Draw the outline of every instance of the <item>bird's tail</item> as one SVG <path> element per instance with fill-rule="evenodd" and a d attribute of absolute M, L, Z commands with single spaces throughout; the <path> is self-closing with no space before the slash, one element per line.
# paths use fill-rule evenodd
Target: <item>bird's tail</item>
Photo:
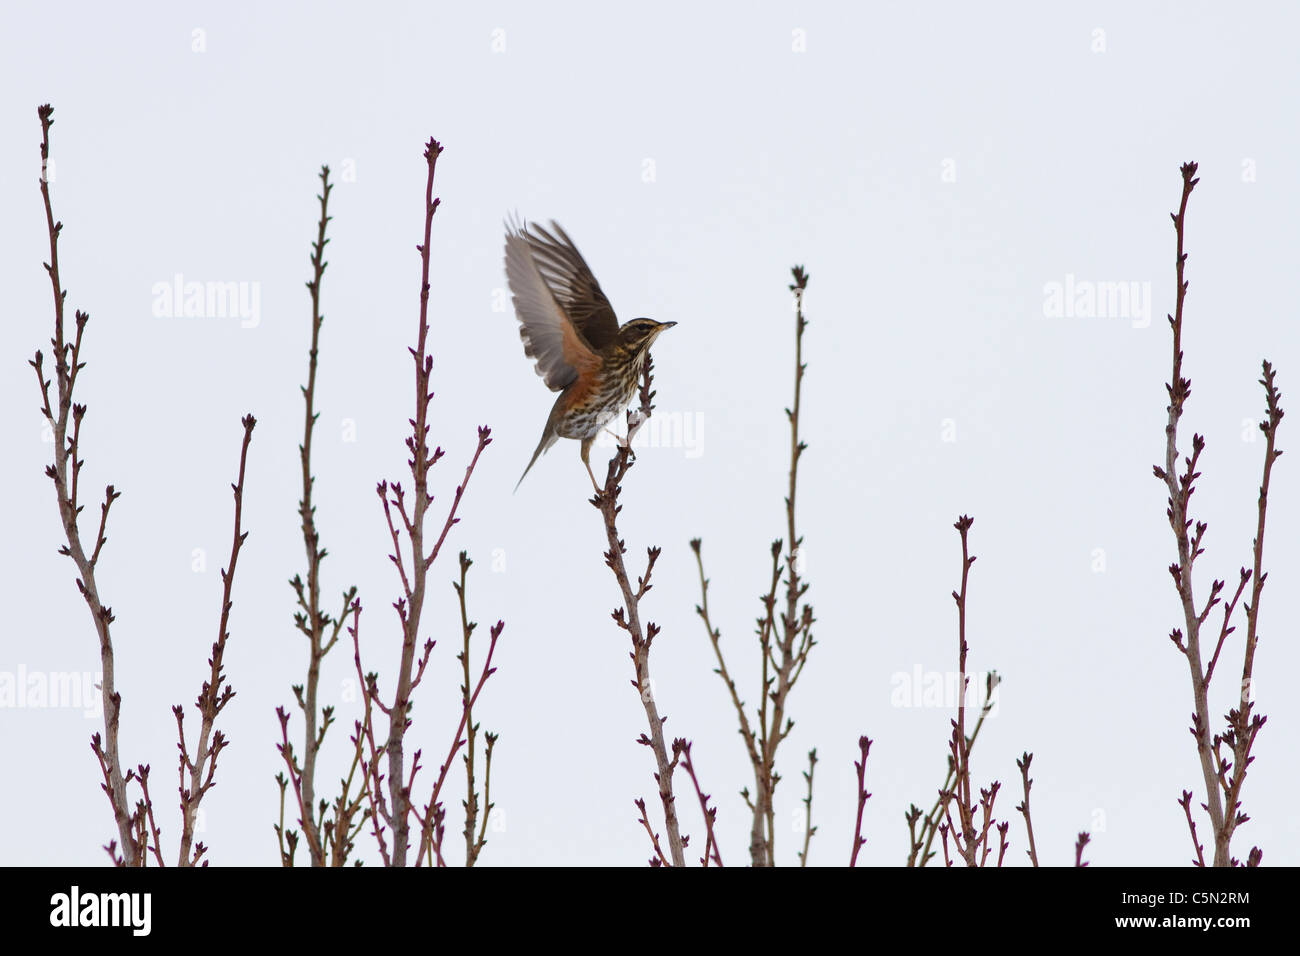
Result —
<path fill-rule="evenodd" d="M 557 441 L 558 437 L 551 426 L 549 422 L 538 445 L 533 455 L 515 487 L 516 492 L 523 479 L 531 468 L 542 454 Z"/>

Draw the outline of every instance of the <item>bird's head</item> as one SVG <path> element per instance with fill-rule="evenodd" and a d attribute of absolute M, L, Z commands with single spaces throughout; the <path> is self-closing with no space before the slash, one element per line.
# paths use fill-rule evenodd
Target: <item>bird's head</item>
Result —
<path fill-rule="evenodd" d="M 647 318 L 636 318 L 621 326 L 618 333 L 617 346 L 636 356 L 644 354 L 661 333 L 677 324 L 676 322 L 660 322 Z"/>

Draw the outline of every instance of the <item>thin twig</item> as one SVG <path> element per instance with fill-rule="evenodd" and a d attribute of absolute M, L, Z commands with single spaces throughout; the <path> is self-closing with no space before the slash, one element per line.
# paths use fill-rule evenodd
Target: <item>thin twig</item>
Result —
<path fill-rule="evenodd" d="M 691 759 L 691 743 L 680 738 L 673 741 L 674 754 L 680 753 L 682 766 L 690 778 L 700 805 L 706 828 L 706 843 L 704 855 L 701 859 L 701 864 L 707 868 L 711 858 L 718 867 L 723 866 L 715 833 L 715 828 L 717 809 L 709 806 L 710 795 L 703 793 Z"/>
<path fill-rule="evenodd" d="M 311 466 L 312 438 L 319 412 L 315 408 L 315 388 L 317 380 L 320 334 L 324 319 L 320 304 L 323 276 L 328 264 L 324 257 L 329 222 L 328 203 L 333 186 L 329 180 L 329 166 L 322 166 L 319 176 L 322 184 L 317 237 L 311 248 L 312 277 L 306 284 L 310 295 L 312 315 L 307 384 L 301 387 L 304 398 L 303 440 L 299 447 L 302 484 L 299 514 L 307 561 L 307 583 L 297 574 L 290 582 L 301 610 L 295 614 L 295 625 L 308 639 L 308 666 L 306 684 L 293 687 L 297 702 L 304 715 L 303 758 L 299 768 L 290 751 L 281 751 L 289 765 L 289 780 L 295 788 L 302 827 L 313 866 L 327 866 L 327 845 L 321 834 L 324 817 L 319 825 L 315 817 L 316 761 L 327 730 L 333 720 L 333 707 L 318 708 L 319 677 L 323 659 L 337 641 L 357 592 L 353 586 L 344 593 L 341 613 L 333 618 L 321 609 L 320 565 L 328 553 L 320 544 L 312 496 L 315 481 Z M 287 728 L 282 728 L 282 737 L 287 737 Z M 326 805 L 322 802 L 321 811 L 323 816 Z"/>
<path fill-rule="evenodd" d="M 428 417 L 432 396 L 430 384 L 433 361 L 428 349 L 430 328 L 428 315 L 432 222 L 441 200 L 433 195 L 437 160 L 444 148 L 431 138 L 424 151 L 427 168 L 423 241 L 417 248 L 422 263 L 417 345 L 409 349 L 415 368 L 415 411 L 406 445 L 410 455 L 408 465 L 416 491 L 409 511 L 401 483 L 381 482 L 377 488 L 394 546 L 390 558 L 399 571 L 403 594 L 394 604 L 402 627 L 403 639 L 392 703 L 385 705 L 378 696 L 376 678 L 366 676 L 369 701 L 388 717 L 389 729 L 383 749 L 387 759 L 387 803 L 377 799 L 373 789 L 381 779 L 376 767 L 373 741 L 366 775 L 372 819 L 378 836 L 381 815 L 391 832 L 392 846 L 386 861 L 394 866 L 406 866 L 411 843 L 410 818 L 413 813 L 421 825 L 417 864 L 427 848 L 441 846 L 442 810 L 437 798 L 446 770 L 445 764 L 424 818 L 411 800 L 411 788 L 420 767 L 420 751 L 414 753 L 409 771 L 406 767 L 405 736 L 409 727 L 413 692 L 421 681 L 435 643 L 426 639 L 416 660 L 420 626 L 427 589 L 427 575 L 451 529 L 458 521 L 457 512 L 482 451 L 491 443 L 490 428 L 478 428 L 478 442 L 461 484 L 457 487 L 441 531 L 433 547 L 427 547 L 425 522 L 432 500 L 428 485 L 429 470 L 445 454 L 440 447 L 430 450 Z M 393 514 L 394 509 L 408 538 L 409 573 Z M 452 756 L 459 747 L 459 731 L 452 747 Z"/>
<path fill-rule="evenodd" d="M 161 841 L 160 832 L 155 820 L 152 801 L 148 788 L 150 765 L 138 765 L 136 774 L 142 793 L 142 797 L 137 806 L 137 825 L 144 834 L 144 838 L 139 841 L 141 850 L 151 852 L 160 868 L 165 866 L 161 851 Z M 141 866 L 147 865 L 142 851 Z M 147 820 L 147 831 L 144 829 Z"/>
<path fill-rule="evenodd" d="M 427 420 L 431 394 L 429 385 L 433 359 L 427 353 L 429 282 L 432 221 L 441 200 L 433 196 L 436 163 L 443 147 L 430 138 L 425 151 L 427 170 L 423 242 L 418 248 L 421 260 L 421 283 L 417 347 L 410 349 L 415 365 L 415 417 L 411 420 L 412 434 L 406 441 L 411 457 L 408 462 L 415 484 L 415 500 L 409 521 L 402 500 L 400 485 L 395 485 L 398 507 L 405 523 L 410 541 L 412 581 L 403 580 L 404 596 L 399 602 L 398 612 L 403 626 L 403 640 L 385 750 L 388 758 L 389 799 L 392 814 L 393 866 L 405 866 L 409 842 L 410 793 L 406 788 L 404 738 L 408 726 L 416 648 L 419 642 L 419 628 L 425 595 L 427 569 L 424 547 L 424 521 L 431 502 L 427 482 L 428 470 L 442 454 L 441 448 L 429 453 Z M 395 550 L 392 560 L 401 564 L 394 530 Z"/>
<path fill-rule="evenodd" d="M 249 413 L 241 421 L 244 429 L 237 482 L 231 486 L 234 497 L 234 525 L 232 546 L 227 568 L 222 570 L 223 593 L 217 638 L 212 646 L 208 679 L 204 681 L 196 702 L 201 718 L 198 740 L 192 756 L 186 745 L 183 724 L 184 710 L 179 704 L 172 708 L 177 721 L 180 753 L 179 763 L 182 828 L 178 866 L 197 866 L 206 850 L 203 843 L 193 844 L 199 806 L 205 794 L 213 787 L 218 758 L 227 743 L 224 733 L 215 729 L 215 720 L 236 693 L 226 681 L 223 669 L 223 655 L 229 636 L 229 615 L 233 605 L 232 592 L 237 560 L 248 533 L 240 531 L 247 455 L 256 419 Z"/>
<path fill-rule="evenodd" d="M 1030 808 L 1030 791 L 1033 782 L 1029 775 L 1030 765 L 1034 754 L 1026 752 L 1017 761 L 1017 767 L 1021 770 L 1024 799 L 1016 808 L 1024 817 L 1027 831 L 1029 848 L 1026 852 L 1030 859 L 1033 866 L 1038 868 L 1039 864 L 1037 857 Z"/>
<path fill-rule="evenodd" d="M 1192 816 L 1191 803 L 1193 796 L 1192 791 L 1183 790 L 1179 803 L 1184 809 L 1189 827 L 1191 838 L 1196 851 L 1197 857 L 1193 864 L 1199 867 L 1205 867 L 1204 848 L 1197 836 L 1196 825 Z"/>
<path fill-rule="evenodd" d="M 363 789 L 372 830 L 385 867 L 392 866 L 392 859 L 385 836 L 386 824 L 391 821 L 392 815 L 386 803 L 383 786 L 385 776 L 380 768 L 381 760 L 374 733 L 374 708 L 384 709 L 377 684 L 377 674 L 363 672 L 359 644 L 359 619 L 362 608 L 358 600 L 352 605 L 353 623 L 348 632 L 352 638 L 354 651 L 353 660 L 362 690 L 363 706 L 363 718 L 357 722 L 353 741 L 359 752 L 366 752 L 362 762 L 363 778 Z"/>
<path fill-rule="evenodd" d="M 115 687 L 114 651 L 109 628 L 115 615 L 100 599 L 95 572 L 104 542 L 108 510 L 120 494 L 109 484 L 102 507 L 99 533 L 91 557 L 87 557 L 78 526 L 77 481 L 83 462 L 79 457 L 80 424 L 87 406 L 72 403 L 77 374 L 86 366 L 80 358 L 81 339 L 90 315 L 80 311 L 75 312 L 75 340 L 70 343 L 65 340 L 64 307 L 67 294 L 60 282 L 58 240 L 63 224 L 54 220 L 47 173 L 50 153 L 50 128 L 53 124 L 53 107 L 47 104 L 37 108 L 42 130 L 40 189 L 45 209 L 50 251 L 49 261 L 44 265 L 51 282 L 54 302 L 54 336 L 50 339 L 54 356 L 57 409 L 51 404 L 50 381 L 44 377 L 43 357 L 39 349 L 29 364 L 35 369 L 42 397 L 42 411 L 54 433 L 54 462 L 44 471 L 53 482 L 66 544 L 58 550 L 73 560 L 78 572 L 77 586 L 90 611 L 99 641 L 101 664 L 101 692 L 104 732 L 92 735 L 92 749 L 99 760 L 121 844 L 121 857 L 111 850 L 110 855 L 129 867 L 143 864 L 144 850 L 137 843 L 126 788 L 134 773 L 123 776 L 119 745 L 121 698 Z M 70 415 L 73 421 L 73 435 L 68 437 Z"/>
<path fill-rule="evenodd" d="M 653 829 L 648 820 L 646 805 L 644 799 L 637 798 L 634 802 L 640 812 L 639 823 L 643 826 L 650 838 L 655 855 L 648 861 L 652 867 L 667 866 L 671 865 L 663 852 L 658 835 Z"/>
<path fill-rule="evenodd" d="M 665 718 L 660 717 L 653 693 L 649 665 L 650 648 L 659 630 L 656 624 L 649 622 L 643 632 L 639 612 L 639 601 L 649 589 L 654 564 L 661 551 L 656 547 L 649 548 L 647 567 L 634 592 L 624 561 L 625 545 L 618 532 L 616 518 L 622 507 L 616 502 L 622 490 L 621 483 L 631 465 L 631 446 L 634 435 L 653 412 L 652 361 L 648 355 L 642 370 L 638 412 L 628 412 L 626 438 L 609 462 L 605 484 L 601 492 L 592 498 L 592 503 L 601 513 L 609 547 L 604 556 L 608 567 L 613 571 L 622 593 L 623 605 L 611 614 L 619 627 L 627 631 L 631 640 L 635 679 L 633 683 L 642 701 L 650 733 L 641 735 L 639 742 L 651 748 L 656 759 L 658 791 L 663 806 L 672 866 L 685 866 L 684 846 L 676 811 L 672 779 L 677 759 L 670 762 L 662 729 Z M 663 859 L 656 837 L 656 852 Z"/>
<path fill-rule="evenodd" d="M 1263 471 L 1257 505 L 1257 527 L 1253 547 L 1252 593 L 1250 603 L 1246 606 L 1247 628 L 1239 702 L 1228 714 L 1228 728 L 1222 738 L 1232 749 L 1232 774 L 1225 791 L 1226 805 L 1230 811 L 1224 822 L 1223 832 L 1216 835 L 1216 858 L 1227 857 L 1231 863 L 1230 842 L 1236 828 L 1250 819 L 1241 809 L 1240 795 L 1249 765 L 1255 760 L 1251 753 L 1255 739 L 1268 718 L 1253 714 L 1254 703 L 1251 698 L 1254 659 L 1258 642 L 1258 623 L 1259 605 L 1267 575 L 1262 568 L 1267 505 L 1272 466 L 1283 452 L 1275 447 L 1277 429 L 1284 415 L 1275 381 L 1275 371 L 1267 360 L 1262 363 L 1263 375 L 1259 382 L 1265 389 L 1267 402 L 1266 417 L 1258 426 L 1266 437 Z M 1253 847 L 1248 858 L 1257 865 L 1263 853 L 1258 847 Z M 1242 568 L 1243 584 L 1247 572 Z"/>
<path fill-rule="evenodd" d="M 796 529 L 796 504 L 798 464 L 808 445 L 799 438 L 802 385 L 807 366 L 802 357 L 802 338 L 808 323 L 803 314 L 803 299 L 809 276 L 800 265 L 792 270 L 794 281 L 789 287 L 795 298 L 796 316 L 794 396 L 791 407 L 785 410 L 791 429 L 790 463 L 787 494 L 785 498 L 787 538 L 785 608 L 781 618 L 781 635 L 777 648 L 780 657 L 775 662 L 775 686 L 770 693 L 772 708 L 765 730 L 762 777 L 757 781 L 754 823 L 751 832 L 751 854 L 754 865 L 775 866 L 774 792 L 780 778 L 775 769 L 777 748 L 794 726 L 785 716 L 787 698 L 813 645 L 810 629 L 814 619 L 810 605 L 798 606 L 809 588 L 801 579 L 801 550 L 803 542 Z M 754 858 L 760 835 L 762 839 L 762 859 Z"/>
<path fill-rule="evenodd" d="M 1078 835 L 1075 848 L 1075 864 L 1076 868 L 1088 867 L 1089 863 L 1083 860 L 1083 852 L 1085 848 L 1090 841 L 1090 834 L 1086 831 L 1081 831 Z"/>
<path fill-rule="evenodd" d="M 1191 520 L 1188 513 L 1206 440 L 1199 434 L 1193 434 L 1191 457 L 1185 457 L 1183 471 L 1178 470 L 1177 430 L 1192 383 L 1182 373 L 1184 309 L 1188 283 L 1185 277 L 1185 220 L 1189 197 L 1198 182 L 1196 162 L 1181 166 L 1183 185 L 1178 213 L 1172 214 L 1177 243 L 1175 312 L 1168 317 L 1173 337 L 1172 373 L 1166 388 L 1169 397 L 1164 466 L 1153 466 L 1154 475 L 1167 487 L 1167 515 L 1176 540 L 1178 560 L 1169 566 L 1183 610 L 1184 628 L 1174 628 L 1169 637 L 1188 662 L 1193 695 L 1192 734 L 1195 740 L 1206 790 L 1204 808 L 1209 816 L 1214 842 L 1213 866 L 1234 866 L 1230 843 L 1236 828 L 1250 818 L 1240 810 L 1240 797 L 1255 738 L 1267 719 L 1254 713 L 1250 695 L 1257 638 L 1258 605 L 1266 576 L 1262 566 L 1268 492 L 1272 466 L 1281 453 L 1275 448 L 1276 430 L 1283 416 L 1272 366 L 1265 360 L 1261 382 L 1265 389 L 1267 402 L 1266 418 L 1259 426 L 1267 438 L 1253 551 L 1254 570 L 1241 569 L 1236 593 L 1223 609 L 1223 619 L 1208 665 L 1203 665 L 1202 628 L 1212 609 L 1220 603 L 1225 581 L 1214 579 L 1203 609 L 1198 614 L 1193 589 L 1193 572 L 1207 528 L 1207 522 Z M 1211 679 L 1228 636 L 1236 629 L 1229 622 L 1247 583 L 1253 581 L 1251 599 L 1246 606 L 1247 631 L 1242 680 L 1236 706 L 1229 710 L 1225 732 L 1211 736 L 1209 693 Z M 1183 802 L 1199 861 L 1203 861 L 1202 846 L 1197 842 L 1188 799 Z M 1225 743 L 1232 751 L 1229 759 L 1220 750 Z M 1252 849 L 1251 858 L 1258 859 L 1258 847 Z"/>
<path fill-rule="evenodd" d="M 813 779 L 817 760 L 816 751 L 814 747 L 809 753 L 809 769 L 803 773 L 807 786 L 807 793 L 803 801 L 805 805 L 805 832 L 803 850 L 799 853 L 800 867 L 806 867 L 811 839 L 818 829 L 812 823 Z"/>
<path fill-rule="evenodd" d="M 721 631 L 713 627 L 709 614 L 708 597 L 709 580 L 705 575 L 702 557 L 702 542 L 700 538 L 691 539 L 690 545 L 696 557 L 701 589 L 701 603 L 696 606 L 696 612 L 701 618 L 705 626 L 719 666 L 714 669 L 727 687 L 740 724 L 740 732 L 745 742 L 751 764 L 756 767 L 761 763 L 756 736 L 750 725 L 744 703 L 739 696 L 736 683 L 728 672 L 721 648 Z M 774 550 L 773 563 L 778 564 L 779 544 Z M 773 576 L 773 589 L 780 575 L 778 570 Z"/>
<path fill-rule="evenodd" d="M 925 866 L 931 855 L 929 847 L 936 831 L 942 840 L 945 864 L 951 866 L 953 862 L 949 846 L 969 867 L 986 866 L 992 851 L 991 832 L 996 829 L 1000 841 L 995 865 L 1001 866 L 1007 847 L 1007 824 L 996 820 L 994 810 L 1001 783 L 995 780 L 988 788 L 979 788 L 979 823 L 975 820 L 976 806 L 972 792 L 970 757 L 974 738 L 991 708 L 994 689 L 1000 681 L 995 672 L 990 672 L 986 681 L 986 699 L 974 733 L 966 734 L 967 659 L 969 647 L 966 637 L 969 573 L 976 559 L 969 551 L 969 531 L 975 519 L 963 514 L 954 525 L 960 536 L 962 548 L 961 589 L 951 592 L 958 609 L 959 693 L 956 718 L 951 721 L 951 733 L 948 744 L 949 773 L 939 793 L 935 811 L 923 821 L 920 809 L 913 804 L 906 815 L 910 844 L 908 866 Z M 952 819 L 954 803 L 958 820 Z M 942 822 L 934 823 L 936 812 Z"/>
<path fill-rule="evenodd" d="M 441 820 L 442 810 L 439 798 L 449 770 L 458 751 L 465 741 L 464 734 L 474 705 L 487 680 L 497 669 L 491 665 L 496 646 L 505 625 L 503 621 L 499 621 L 490 628 L 488 650 L 477 682 L 472 692 L 463 703 L 461 716 L 446 758 L 440 766 L 439 775 L 435 783 L 422 820 L 421 855 L 431 849 L 439 865 L 445 865 L 441 855 L 441 838 L 435 831 L 431 821 Z"/>
<path fill-rule="evenodd" d="M 953 729 L 956 794 L 962 833 L 953 835 L 969 866 L 974 866 L 976 852 L 971 791 L 969 743 L 965 731 L 965 704 L 967 687 L 966 664 L 969 646 L 966 637 L 967 586 L 970 569 L 976 559 L 969 554 L 968 533 L 974 519 L 963 514 L 954 525 L 960 535 L 962 546 L 962 569 L 960 594 L 955 590 L 952 595 L 957 605 L 959 620 L 959 649 L 958 716 Z"/>
<path fill-rule="evenodd" d="M 1173 217 L 1177 240 L 1175 313 L 1169 319 L 1173 335 L 1173 363 L 1170 381 L 1166 387 L 1169 398 L 1166 440 L 1165 468 L 1154 468 L 1156 476 L 1165 481 L 1168 489 L 1168 517 L 1176 538 L 1178 563 L 1170 567 L 1183 608 L 1186 627 L 1185 644 L 1182 632 L 1175 630 L 1171 635 L 1186 657 L 1191 675 L 1194 707 L 1193 730 L 1207 790 L 1207 809 L 1216 835 L 1223 827 L 1223 810 L 1209 737 L 1210 714 L 1200 646 L 1200 618 L 1195 609 L 1192 587 L 1192 566 L 1201 549 L 1194 546 L 1187 532 L 1191 524 L 1187 510 L 1197 472 L 1194 468 L 1205 443 L 1199 434 L 1193 436 L 1193 456 L 1187 460 L 1187 472 L 1181 477 L 1178 472 L 1177 429 L 1186 399 L 1190 395 L 1191 383 L 1182 373 L 1183 350 L 1181 345 L 1185 299 L 1188 285 L 1184 277 L 1187 255 L 1184 251 L 1185 217 L 1189 198 L 1197 182 L 1195 162 L 1182 165 L 1183 187 L 1179 210 Z M 1198 545 L 1205 527 L 1198 524 L 1196 540 Z"/>
<path fill-rule="evenodd" d="M 864 735 L 859 738 L 860 757 L 854 764 L 857 775 L 857 810 L 855 828 L 854 844 L 850 860 L 850 867 L 856 867 L 859 852 L 867 840 L 861 835 L 863 815 L 866 803 L 871 795 L 865 788 L 865 767 L 872 741 Z"/>
<path fill-rule="evenodd" d="M 925 866 L 934 855 L 931 848 L 940 822 L 943 817 L 945 794 L 950 794 L 956 765 L 949 754 L 947 762 L 948 768 L 943 785 L 930 812 L 921 820 L 921 810 L 913 805 L 906 815 L 911 835 L 908 867 Z M 994 706 L 993 693 L 1002 680 L 994 670 L 986 676 L 984 703 L 974 729 L 968 739 L 967 754 L 972 753 L 984 723 Z M 915 830 L 915 825 L 919 820 L 922 824 L 919 833 Z"/>
<path fill-rule="evenodd" d="M 791 428 L 789 473 L 785 498 L 786 538 L 774 541 L 771 547 L 772 567 L 769 587 L 762 598 L 763 614 L 757 621 L 759 668 L 758 702 L 753 724 L 727 667 L 721 647 L 721 633 L 710 621 L 700 538 L 692 539 L 691 546 L 697 557 L 702 598 L 696 610 L 704 623 L 719 666 L 715 669 L 728 689 L 755 778 L 753 798 L 747 788 L 741 792 L 752 815 L 749 845 L 752 866 L 775 866 L 775 789 L 781 778 L 775 767 L 779 745 L 793 730 L 793 721 L 785 716 L 789 694 L 800 677 L 815 641 L 811 629 L 815 619 L 812 606 L 803 602 L 809 586 L 803 579 L 802 540 L 798 533 L 796 522 L 798 466 L 807 445 L 800 437 L 800 419 L 802 408 L 802 382 L 807 369 L 802 353 L 802 339 L 808 324 L 803 312 L 803 300 L 809 277 L 801 265 L 792 269 L 795 312 L 795 366 L 793 403 L 784 410 Z M 783 571 L 785 575 L 785 607 L 778 612 L 778 590 Z M 804 855 L 809 837 L 806 827 Z"/>
<path fill-rule="evenodd" d="M 481 809 L 475 782 L 475 747 L 479 726 L 474 722 L 472 712 L 470 651 L 471 638 L 477 624 L 468 619 L 465 589 L 468 569 L 473 563 L 466 551 L 459 553 L 460 582 L 452 581 L 458 597 L 463 638 L 463 648 L 459 656 L 463 670 L 462 703 L 465 716 L 466 735 L 464 760 L 466 771 L 465 827 L 463 832 L 466 840 L 466 867 L 473 867 L 485 843 L 485 827 L 492 808 L 486 801 L 487 774 L 490 770 L 490 755 L 496 736 L 488 733 L 487 754 L 485 774 L 485 801 L 482 811 L 483 816 L 482 827 L 476 834 L 475 826 Z"/>
<path fill-rule="evenodd" d="M 477 853 L 481 851 L 486 842 L 486 831 L 495 805 L 491 799 L 491 779 L 492 759 L 495 745 L 500 735 L 492 732 L 485 732 L 484 737 L 485 742 L 484 757 L 484 795 L 478 836 L 475 842 L 477 860 Z"/>

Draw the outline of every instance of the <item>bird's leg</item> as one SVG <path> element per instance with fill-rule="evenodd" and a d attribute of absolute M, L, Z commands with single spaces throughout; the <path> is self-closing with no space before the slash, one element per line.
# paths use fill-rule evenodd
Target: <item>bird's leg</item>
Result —
<path fill-rule="evenodd" d="M 596 493 L 599 497 L 604 491 L 597 482 L 592 471 L 589 461 L 589 455 L 591 446 L 595 437 L 581 440 L 581 457 L 591 480 Z"/>

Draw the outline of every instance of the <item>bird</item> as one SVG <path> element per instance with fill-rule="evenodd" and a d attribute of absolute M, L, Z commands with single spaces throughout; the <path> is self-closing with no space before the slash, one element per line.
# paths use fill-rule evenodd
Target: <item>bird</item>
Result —
<path fill-rule="evenodd" d="M 505 267 L 526 356 L 535 361 L 536 371 L 550 390 L 559 392 L 534 453 L 516 485 L 516 490 L 541 455 L 562 437 L 581 441 L 581 457 L 598 496 L 602 493 L 590 466 L 588 453 L 603 427 L 630 403 L 651 347 L 658 336 L 678 323 L 639 317 L 620 325 L 615 313 L 582 255 L 563 228 L 552 219 L 550 231 L 539 224 L 506 220 Z"/>

